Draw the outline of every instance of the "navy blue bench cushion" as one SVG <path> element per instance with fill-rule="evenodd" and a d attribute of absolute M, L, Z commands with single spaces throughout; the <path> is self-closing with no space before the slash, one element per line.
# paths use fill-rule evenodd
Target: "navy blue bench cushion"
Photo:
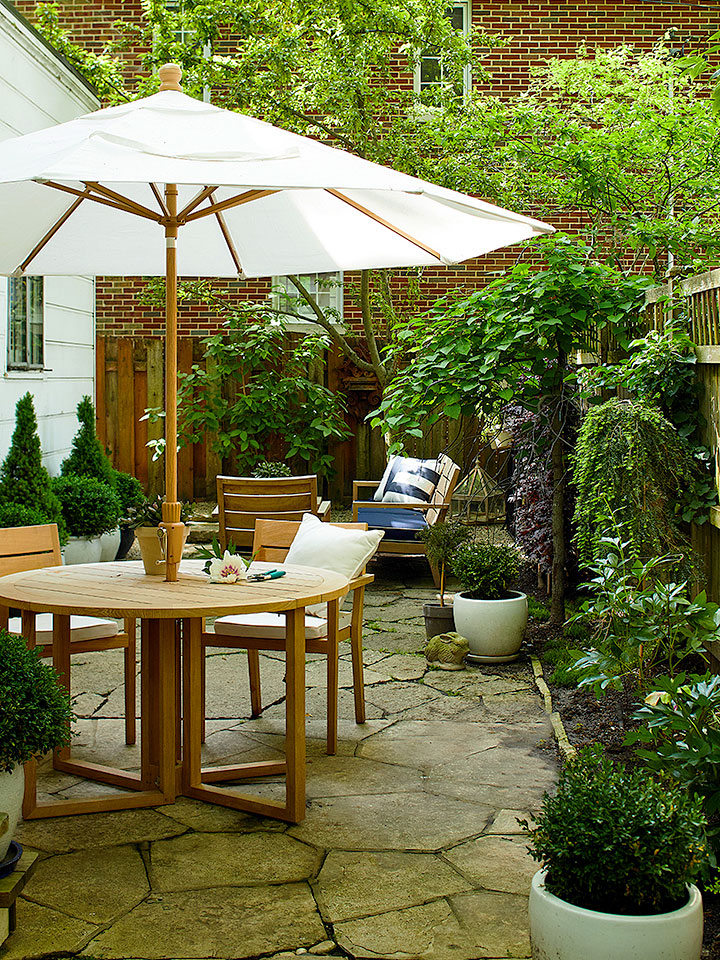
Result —
<path fill-rule="evenodd" d="M 417 531 L 427 527 L 423 512 L 404 509 L 388 509 L 361 507 L 358 511 L 358 522 L 366 522 L 371 529 L 382 529 L 386 531 L 385 540 L 415 540 Z"/>

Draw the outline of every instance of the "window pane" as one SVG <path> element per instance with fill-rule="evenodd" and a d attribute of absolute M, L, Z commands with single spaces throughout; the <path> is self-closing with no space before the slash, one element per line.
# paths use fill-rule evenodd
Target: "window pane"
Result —
<path fill-rule="evenodd" d="M 38 277 L 10 278 L 8 282 L 8 368 L 43 367 L 43 318 L 44 314 L 43 297 L 43 279 Z"/>
<path fill-rule="evenodd" d="M 423 56 L 421 63 L 421 67 L 420 80 L 422 88 L 439 82 L 441 78 L 441 73 L 440 62 L 438 58 L 429 56 Z"/>
<path fill-rule="evenodd" d="M 463 32 L 465 28 L 465 7 L 454 7 L 448 14 L 454 28 L 459 32 Z"/>

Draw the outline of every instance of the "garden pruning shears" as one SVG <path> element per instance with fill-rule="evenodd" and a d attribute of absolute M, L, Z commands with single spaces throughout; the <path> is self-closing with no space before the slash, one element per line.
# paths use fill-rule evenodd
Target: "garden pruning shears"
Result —
<path fill-rule="evenodd" d="M 276 579 L 285 576 L 286 571 L 274 569 L 271 570 L 247 576 L 247 581 L 262 581 L 272 579 Z"/>

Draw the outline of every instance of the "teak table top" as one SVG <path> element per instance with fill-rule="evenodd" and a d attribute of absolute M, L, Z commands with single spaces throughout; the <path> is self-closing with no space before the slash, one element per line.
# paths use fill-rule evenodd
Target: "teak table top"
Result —
<path fill-rule="evenodd" d="M 210 583 L 199 561 L 182 561 L 177 582 L 166 582 L 163 577 L 146 575 L 141 562 L 120 562 L 51 567 L 3 576 L 0 580 L 0 603 L 30 611 L 124 618 L 135 617 L 142 619 L 176 619 L 186 617 L 220 616 L 236 613 L 277 612 L 337 599 L 347 594 L 348 581 L 344 576 L 323 569 L 255 562 L 252 568 L 254 573 L 281 566 L 287 572 L 285 577 L 266 581 L 225 584 Z"/>

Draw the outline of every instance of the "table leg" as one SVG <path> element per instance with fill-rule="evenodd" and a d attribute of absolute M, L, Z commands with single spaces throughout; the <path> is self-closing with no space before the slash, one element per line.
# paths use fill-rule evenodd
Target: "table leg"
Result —
<path fill-rule="evenodd" d="M 305 613 L 304 608 L 286 612 L 286 760 L 287 764 L 286 781 L 286 812 L 291 822 L 299 822 L 304 819 L 305 811 L 306 742 L 305 737 Z"/>
<path fill-rule="evenodd" d="M 328 601 L 327 608 L 327 719 L 326 749 L 327 755 L 335 755 L 337 750 L 339 662 L 339 642 L 338 638 L 339 616 L 339 601 Z"/>
<path fill-rule="evenodd" d="M 71 639 L 70 622 L 70 616 L 55 614 L 53 618 L 53 642 L 52 646 L 53 666 L 59 677 L 60 682 L 70 696 L 71 690 L 71 678 L 70 671 L 71 667 L 70 652 Z M 55 754 L 53 760 L 54 768 L 58 769 L 58 761 L 69 761 L 71 753 L 70 747 L 66 746 L 59 749 Z"/>

